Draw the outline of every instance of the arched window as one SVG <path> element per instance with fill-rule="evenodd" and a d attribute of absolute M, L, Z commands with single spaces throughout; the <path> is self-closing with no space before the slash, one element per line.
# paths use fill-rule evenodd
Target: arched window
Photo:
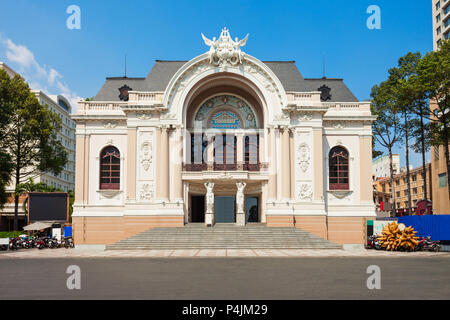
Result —
<path fill-rule="evenodd" d="M 104 148 L 101 152 L 100 157 L 100 189 L 102 190 L 107 189 L 112 190 L 120 190 L 120 152 L 115 146 L 109 146 Z"/>
<path fill-rule="evenodd" d="M 330 190 L 349 190 L 349 153 L 345 148 L 341 147 L 335 147 L 330 150 L 329 156 L 329 186 Z"/>

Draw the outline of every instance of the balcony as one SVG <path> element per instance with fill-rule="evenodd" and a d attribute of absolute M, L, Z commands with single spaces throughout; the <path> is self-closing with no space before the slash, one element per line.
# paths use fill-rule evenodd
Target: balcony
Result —
<path fill-rule="evenodd" d="M 238 164 L 234 163 L 230 164 L 222 164 L 216 163 L 209 165 L 209 167 L 207 163 L 183 163 L 183 171 L 190 172 L 214 171 L 241 171 L 258 172 L 268 168 L 268 165 L 265 163 L 259 163 L 251 164 L 247 163 L 243 164 Z"/>

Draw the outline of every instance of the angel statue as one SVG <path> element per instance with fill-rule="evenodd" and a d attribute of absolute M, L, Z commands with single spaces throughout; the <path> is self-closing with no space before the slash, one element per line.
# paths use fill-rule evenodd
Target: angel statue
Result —
<path fill-rule="evenodd" d="M 203 33 L 201 33 L 203 39 L 206 45 L 210 47 L 209 54 L 209 60 L 212 65 L 214 62 L 214 57 L 216 53 L 217 44 L 216 37 L 213 37 L 212 40 L 209 39 L 205 37 Z"/>
<path fill-rule="evenodd" d="M 241 51 L 241 47 L 245 46 L 249 36 L 249 34 L 247 34 L 245 38 L 239 41 L 237 37 L 236 37 L 234 42 L 233 43 L 239 59 L 239 63 L 241 63 L 242 64 L 245 53 Z"/>

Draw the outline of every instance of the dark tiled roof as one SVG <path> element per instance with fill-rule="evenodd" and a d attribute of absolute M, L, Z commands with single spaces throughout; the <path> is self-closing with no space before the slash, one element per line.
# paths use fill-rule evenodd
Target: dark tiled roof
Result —
<path fill-rule="evenodd" d="M 187 61 L 170 61 L 156 60 L 154 65 L 146 78 L 136 78 L 114 77 L 107 78 L 105 83 L 93 100 L 102 101 L 119 101 L 119 88 L 126 84 L 134 90 L 141 91 L 164 91 L 172 77 Z M 275 74 L 278 77 L 286 91 L 292 91 L 305 92 L 316 91 L 323 85 L 330 87 L 332 96 L 330 102 L 354 102 L 358 101 L 357 99 L 347 87 L 341 79 L 304 79 L 298 69 L 294 61 L 266 61 L 265 63 Z"/>

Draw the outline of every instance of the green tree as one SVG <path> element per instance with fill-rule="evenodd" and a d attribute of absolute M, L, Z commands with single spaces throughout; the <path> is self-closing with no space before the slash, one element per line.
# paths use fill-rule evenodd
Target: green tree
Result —
<path fill-rule="evenodd" d="M 426 54 L 420 61 L 417 66 L 417 75 L 411 79 L 412 84 L 416 90 L 418 96 L 436 103 L 436 107 L 432 112 L 432 117 L 429 119 L 434 123 L 433 130 L 434 133 L 442 143 L 444 147 L 445 153 L 447 172 L 447 184 L 450 198 L 450 158 L 449 149 L 450 127 L 450 40 L 442 41 L 438 51 L 433 51 Z"/>
<path fill-rule="evenodd" d="M 57 137 L 57 133 L 61 126 L 61 120 L 57 115 L 49 110 L 47 106 L 41 105 L 26 83 L 19 76 L 15 76 L 10 83 L 9 92 L 5 99 L 5 104 L 11 107 L 11 117 L 0 142 L 2 149 L 7 152 L 11 160 L 12 168 L 12 175 L 14 179 L 14 188 L 29 177 L 39 176 L 43 172 L 49 172 L 57 175 L 60 173 L 67 162 L 67 153 Z M 14 194 L 15 201 L 14 230 L 18 229 L 18 215 L 19 193 Z"/>
<path fill-rule="evenodd" d="M 12 164 L 12 160 L 8 152 L 6 152 L 1 143 L 5 138 L 7 129 L 9 124 L 11 120 L 13 107 L 11 103 L 11 99 L 9 98 L 12 79 L 11 79 L 4 69 L 0 69 L 0 207 L 2 209 L 7 200 L 8 196 L 6 192 L 6 189 L 11 180 Z"/>
<path fill-rule="evenodd" d="M 395 93 L 392 89 L 392 87 L 386 80 L 379 85 L 375 85 L 371 90 L 372 113 L 377 116 L 377 120 L 373 124 L 372 128 L 374 137 L 381 146 L 385 147 L 388 151 L 390 162 L 390 173 L 393 213 L 395 216 L 396 210 L 396 201 L 394 180 L 393 159 L 393 149 L 396 144 L 402 141 L 402 130 L 401 113 L 397 107 Z"/>
<path fill-rule="evenodd" d="M 405 149 L 406 171 L 408 202 L 408 214 L 410 214 L 412 209 L 410 172 L 409 165 L 409 151 L 410 147 L 409 144 L 414 128 L 412 125 L 418 114 L 415 109 L 419 106 L 422 106 L 420 99 L 416 97 L 414 88 L 410 84 L 410 78 L 417 74 L 417 66 L 421 58 L 421 53 L 409 53 L 399 59 L 397 67 L 389 69 L 389 77 L 387 81 L 393 94 L 393 107 L 397 109 L 401 112 L 403 120 L 402 129 L 404 135 Z M 427 196 L 425 192 L 425 199 Z"/>

